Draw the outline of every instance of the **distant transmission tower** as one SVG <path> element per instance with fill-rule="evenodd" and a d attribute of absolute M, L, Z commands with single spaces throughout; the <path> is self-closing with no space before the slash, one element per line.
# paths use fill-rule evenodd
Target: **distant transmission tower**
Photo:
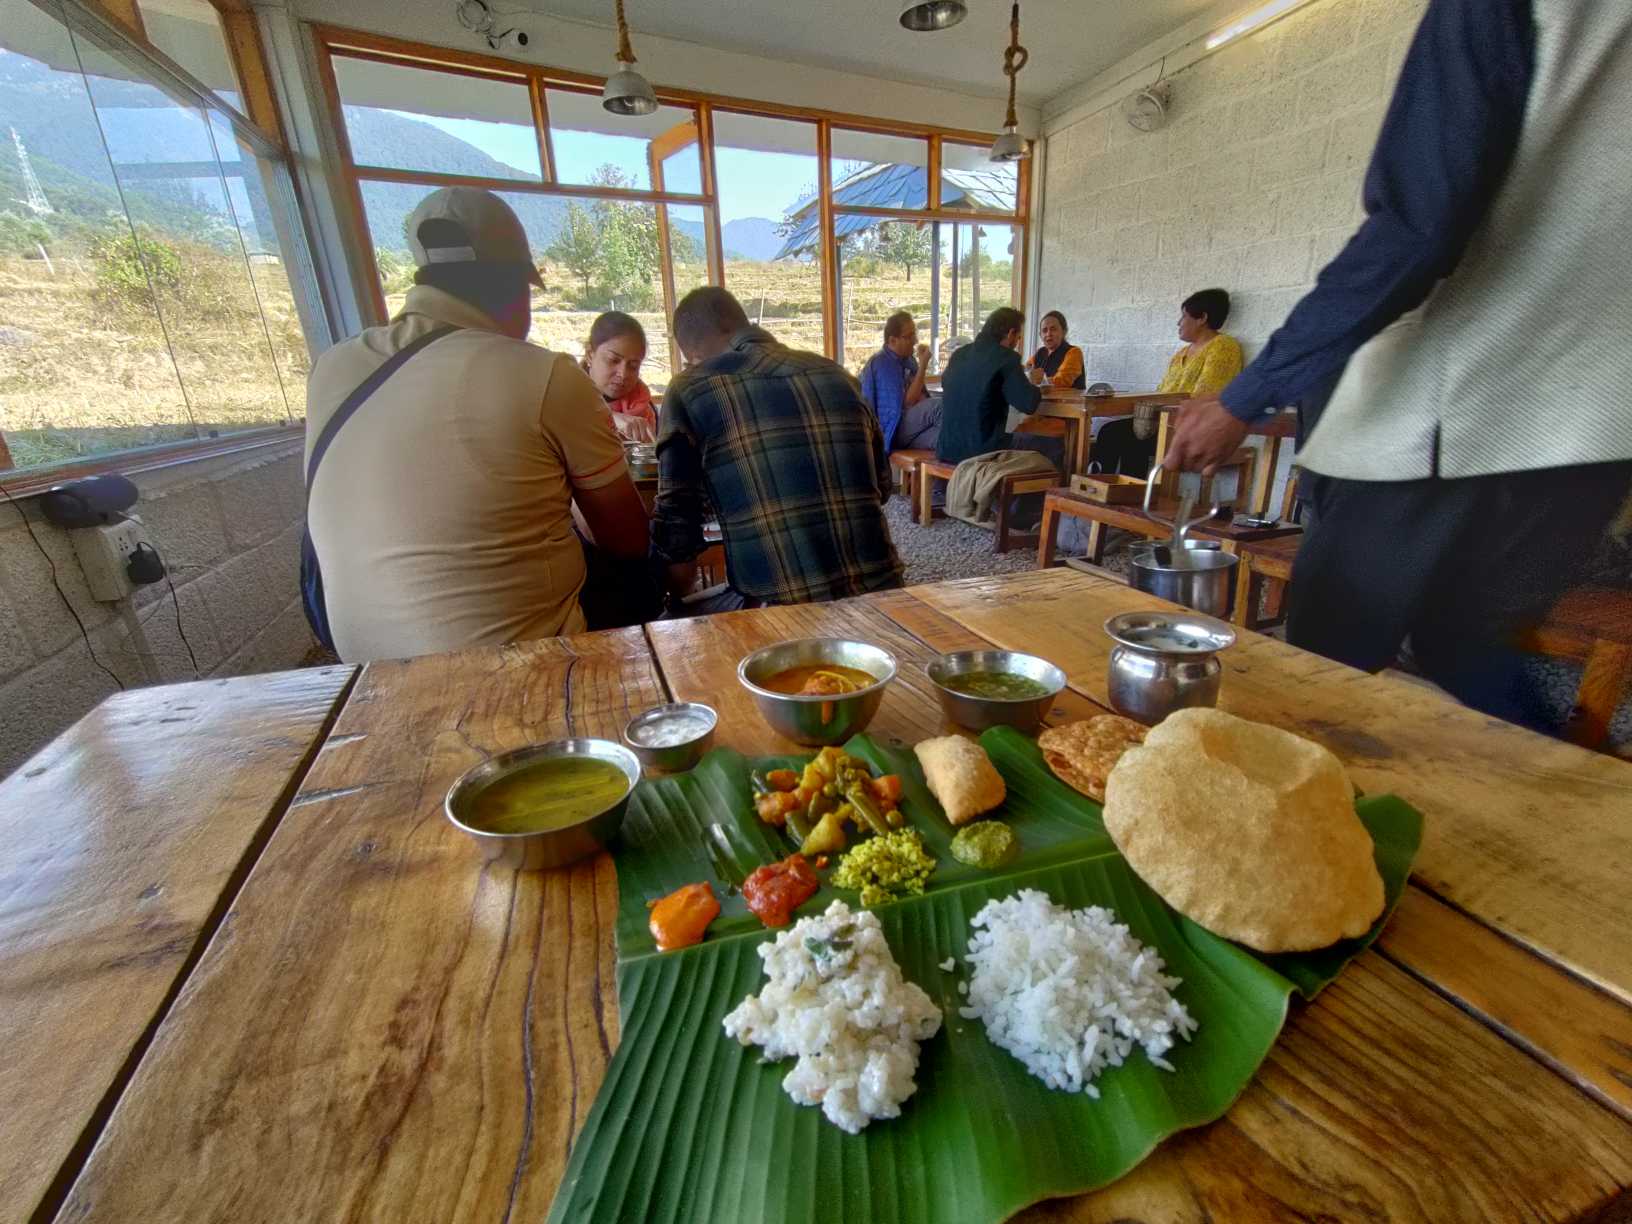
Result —
<path fill-rule="evenodd" d="M 15 127 L 11 127 L 10 131 L 23 177 L 25 197 L 17 200 L 35 214 L 40 216 L 53 214 L 54 210 L 45 195 L 31 164 L 25 145 Z"/>

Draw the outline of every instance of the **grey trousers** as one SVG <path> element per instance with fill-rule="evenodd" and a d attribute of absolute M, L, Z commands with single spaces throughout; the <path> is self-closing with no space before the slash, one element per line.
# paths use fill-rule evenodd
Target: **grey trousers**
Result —
<path fill-rule="evenodd" d="M 896 428 L 889 450 L 928 449 L 932 451 L 936 448 L 941 427 L 943 411 L 942 402 L 939 397 L 929 397 L 905 408 Z"/>

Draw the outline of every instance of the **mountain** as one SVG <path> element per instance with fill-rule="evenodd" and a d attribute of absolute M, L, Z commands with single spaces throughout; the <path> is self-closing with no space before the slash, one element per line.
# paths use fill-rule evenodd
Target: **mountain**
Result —
<path fill-rule="evenodd" d="M 344 113 L 354 159 L 359 164 L 375 164 L 466 176 L 515 178 L 518 170 L 489 156 L 475 146 L 428 123 L 383 110 L 347 106 Z M 403 223 L 428 189 L 418 185 L 364 181 L 362 187 L 369 226 L 376 247 L 407 251 Z M 534 250 L 542 250 L 554 240 L 565 217 L 567 201 L 523 192 L 499 192 L 521 220 Z"/>
<path fill-rule="evenodd" d="M 779 222 L 760 217 L 738 219 L 726 222 L 722 228 L 722 243 L 728 257 L 735 256 L 748 260 L 767 261 L 773 258 L 783 245 L 783 238 L 776 233 Z"/>

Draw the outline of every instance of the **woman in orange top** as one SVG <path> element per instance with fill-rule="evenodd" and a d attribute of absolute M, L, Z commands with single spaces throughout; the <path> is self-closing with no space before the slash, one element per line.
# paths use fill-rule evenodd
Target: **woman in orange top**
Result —
<path fill-rule="evenodd" d="M 1067 324 L 1064 314 L 1056 310 L 1044 314 L 1040 326 L 1041 346 L 1028 364 L 1030 380 L 1038 386 L 1046 381 L 1050 386 L 1083 390 L 1086 385 L 1083 357 L 1080 349 L 1066 342 Z"/>
<path fill-rule="evenodd" d="M 629 441 L 651 442 L 656 436 L 657 418 L 650 391 L 640 379 L 639 372 L 647 351 L 646 337 L 640 322 L 620 310 L 601 313 L 593 322 L 581 364 L 605 400 L 619 435 Z"/>
<path fill-rule="evenodd" d="M 1156 393 L 1217 394 L 1243 370 L 1243 355 L 1240 343 L 1220 330 L 1230 313 L 1231 301 L 1227 291 L 1217 288 L 1200 291 L 1183 300 L 1177 331 L 1185 346 L 1173 356 Z M 1113 420 L 1102 427 L 1092 444 L 1091 459 L 1101 472 L 1146 477 L 1154 461 L 1156 434 L 1154 419 L 1145 423 L 1144 437 L 1136 419 Z"/>

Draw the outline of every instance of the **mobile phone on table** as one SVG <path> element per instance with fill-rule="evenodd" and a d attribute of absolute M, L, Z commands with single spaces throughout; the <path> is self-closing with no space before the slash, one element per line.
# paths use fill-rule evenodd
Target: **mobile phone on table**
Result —
<path fill-rule="evenodd" d="M 1274 518 L 1253 516 L 1239 516 L 1234 520 L 1236 525 L 1252 529 L 1266 529 L 1278 526 L 1278 520 Z"/>

